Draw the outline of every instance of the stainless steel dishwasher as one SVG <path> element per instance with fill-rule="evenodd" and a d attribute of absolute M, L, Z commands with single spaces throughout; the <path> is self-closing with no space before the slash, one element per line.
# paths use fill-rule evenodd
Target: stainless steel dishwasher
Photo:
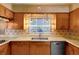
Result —
<path fill-rule="evenodd" d="M 51 55 L 64 55 L 65 53 L 65 41 L 52 41 L 51 44 Z"/>

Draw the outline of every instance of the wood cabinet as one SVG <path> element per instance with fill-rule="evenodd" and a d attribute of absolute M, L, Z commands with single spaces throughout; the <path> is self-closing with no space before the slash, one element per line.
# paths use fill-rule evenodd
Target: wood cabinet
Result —
<path fill-rule="evenodd" d="M 50 42 L 28 42 L 22 41 L 18 41 L 16 42 L 12 42 L 10 43 L 11 47 L 11 54 L 14 55 L 50 55 Z"/>
<path fill-rule="evenodd" d="M 24 13 L 14 13 L 14 19 L 15 21 L 18 25 L 18 29 L 23 29 L 24 21 Z"/>
<path fill-rule="evenodd" d="M 66 48 L 66 55 L 79 55 L 79 48 L 69 43 L 67 43 Z"/>
<path fill-rule="evenodd" d="M 13 19 L 13 12 L 6 8 L 6 17 L 10 19 Z"/>
<path fill-rule="evenodd" d="M 59 30 L 68 30 L 69 28 L 69 14 L 67 13 L 58 13 L 60 14 L 56 14 L 56 29 Z"/>
<path fill-rule="evenodd" d="M 79 8 L 75 10 L 71 12 L 70 13 L 70 30 L 75 31 L 79 31 Z"/>
<path fill-rule="evenodd" d="M 79 55 L 79 47 L 74 46 L 73 49 L 74 47 L 74 55 Z"/>
<path fill-rule="evenodd" d="M 30 55 L 50 55 L 50 42 L 39 42 L 35 41 L 37 42 L 30 42 Z"/>
<path fill-rule="evenodd" d="M 74 54 L 74 50 L 72 45 L 69 43 L 67 43 L 66 46 L 66 55 L 73 55 Z"/>
<path fill-rule="evenodd" d="M 1 5 L 0 6 L 0 16 L 5 17 L 11 19 L 13 19 L 13 12 L 11 11 L 7 8 Z"/>
<path fill-rule="evenodd" d="M 8 42 L 7 44 L 1 45 L 0 48 L 0 55 L 9 55 L 10 53 L 10 47 Z"/>
<path fill-rule="evenodd" d="M 14 55 L 29 55 L 29 42 L 21 41 L 15 41 L 17 42 L 12 42 L 10 43 L 11 47 L 11 54 Z"/>
<path fill-rule="evenodd" d="M 1 4 L 0 6 L 0 16 L 5 16 L 5 9 L 6 11 L 5 6 L 4 8 Z"/>

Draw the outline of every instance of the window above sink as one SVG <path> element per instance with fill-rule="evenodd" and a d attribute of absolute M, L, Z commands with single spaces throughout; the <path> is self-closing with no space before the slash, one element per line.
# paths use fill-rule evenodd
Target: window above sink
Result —
<path fill-rule="evenodd" d="M 31 18 L 29 24 L 29 33 L 50 33 L 50 19 L 46 18 Z"/>
<path fill-rule="evenodd" d="M 24 17 L 24 29 L 29 33 L 36 33 L 34 34 L 43 33 L 43 34 L 46 33 L 46 34 L 49 33 L 49 35 L 52 31 L 56 29 L 56 17 L 55 16 L 57 15 L 53 14 L 25 14 Z"/>

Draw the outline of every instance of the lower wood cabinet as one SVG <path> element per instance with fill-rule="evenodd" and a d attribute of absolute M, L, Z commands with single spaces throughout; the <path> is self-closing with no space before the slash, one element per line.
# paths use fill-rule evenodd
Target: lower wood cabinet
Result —
<path fill-rule="evenodd" d="M 10 53 L 10 47 L 8 42 L 7 44 L 1 45 L 0 48 L 0 55 L 9 55 Z"/>
<path fill-rule="evenodd" d="M 23 41 L 15 41 L 10 43 L 11 47 L 11 55 L 29 55 L 29 42 Z"/>
<path fill-rule="evenodd" d="M 79 48 L 75 46 L 74 47 L 74 51 L 75 49 L 74 54 L 75 55 L 79 55 Z"/>
<path fill-rule="evenodd" d="M 29 42 L 21 41 L 17 41 L 15 42 L 16 41 L 10 43 L 11 47 L 11 54 L 14 55 L 50 55 L 50 42 L 38 42 L 36 41 L 32 42 L 34 41 Z"/>
<path fill-rule="evenodd" d="M 50 55 L 51 50 L 50 52 L 51 48 L 50 42 L 46 41 L 13 41 L 9 43 L 7 43 L 5 44 L 0 46 L 0 55 L 11 55 L 9 54 L 14 55 Z M 65 49 L 66 47 L 65 52 L 65 54 L 68 55 L 79 55 L 79 47 L 77 47 L 67 42 Z"/>
<path fill-rule="evenodd" d="M 50 42 L 39 42 L 35 41 L 37 42 L 30 42 L 30 55 L 50 55 Z"/>
<path fill-rule="evenodd" d="M 74 50 L 72 45 L 69 43 L 67 43 L 66 48 L 66 55 L 73 55 L 74 54 Z"/>
<path fill-rule="evenodd" d="M 79 48 L 69 43 L 67 43 L 66 48 L 66 55 L 79 55 Z"/>

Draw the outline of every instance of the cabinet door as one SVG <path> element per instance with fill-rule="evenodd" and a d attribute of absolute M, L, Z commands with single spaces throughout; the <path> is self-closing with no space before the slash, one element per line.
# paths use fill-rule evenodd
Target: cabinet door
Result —
<path fill-rule="evenodd" d="M 69 28 L 69 14 L 63 13 L 61 14 L 56 14 L 56 29 L 59 30 L 68 30 Z"/>
<path fill-rule="evenodd" d="M 77 31 L 79 31 L 79 9 L 76 9 L 76 10 L 70 13 L 70 30 Z"/>
<path fill-rule="evenodd" d="M 20 41 L 22 42 L 19 41 L 17 42 L 11 42 L 11 54 L 14 55 L 28 55 L 29 53 L 29 43 L 28 42 Z"/>
<path fill-rule="evenodd" d="M 14 19 L 15 21 L 18 25 L 18 29 L 23 29 L 23 27 L 24 23 L 23 25 L 24 17 L 24 13 L 15 13 L 14 15 Z"/>
<path fill-rule="evenodd" d="M 10 54 L 10 48 L 8 43 L 6 44 L 5 44 L 1 46 L 0 47 L 0 55 L 6 55 Z"/>
<path fill-rule="evenodd" d="M 50 55 L 50 42 L 30 42 L 30 54 L 33 55 Z"/>
<path fill-rule="evenodd" d="M 1 4 L 0 7 L 0 16 L 4 16 L 5 18 L 5 6 L 4 8 Z"/>
<path fill-rule="evenodd" d="M 67 43 L 66 48 L 66 55 L 74 55 L 74 50 L 73 46 L 69 43 Z"/>
<path fill-rule="evenodd" d="M 6 7 L 6 17 L 10 19 L 13 19 L 13 12 L 12 12 L 8 9 Z"/>
<path fill-rule="evenodd" d="M 74 50 L 74 55 L 79 55 L 79 48 L 75 46 L 73 46 Z"/>
<path fill-rule="evenodd" d="M 79 48 L 69 43 L 67 43 L 66 48 L 66 55 L 79 55 Z"/>

